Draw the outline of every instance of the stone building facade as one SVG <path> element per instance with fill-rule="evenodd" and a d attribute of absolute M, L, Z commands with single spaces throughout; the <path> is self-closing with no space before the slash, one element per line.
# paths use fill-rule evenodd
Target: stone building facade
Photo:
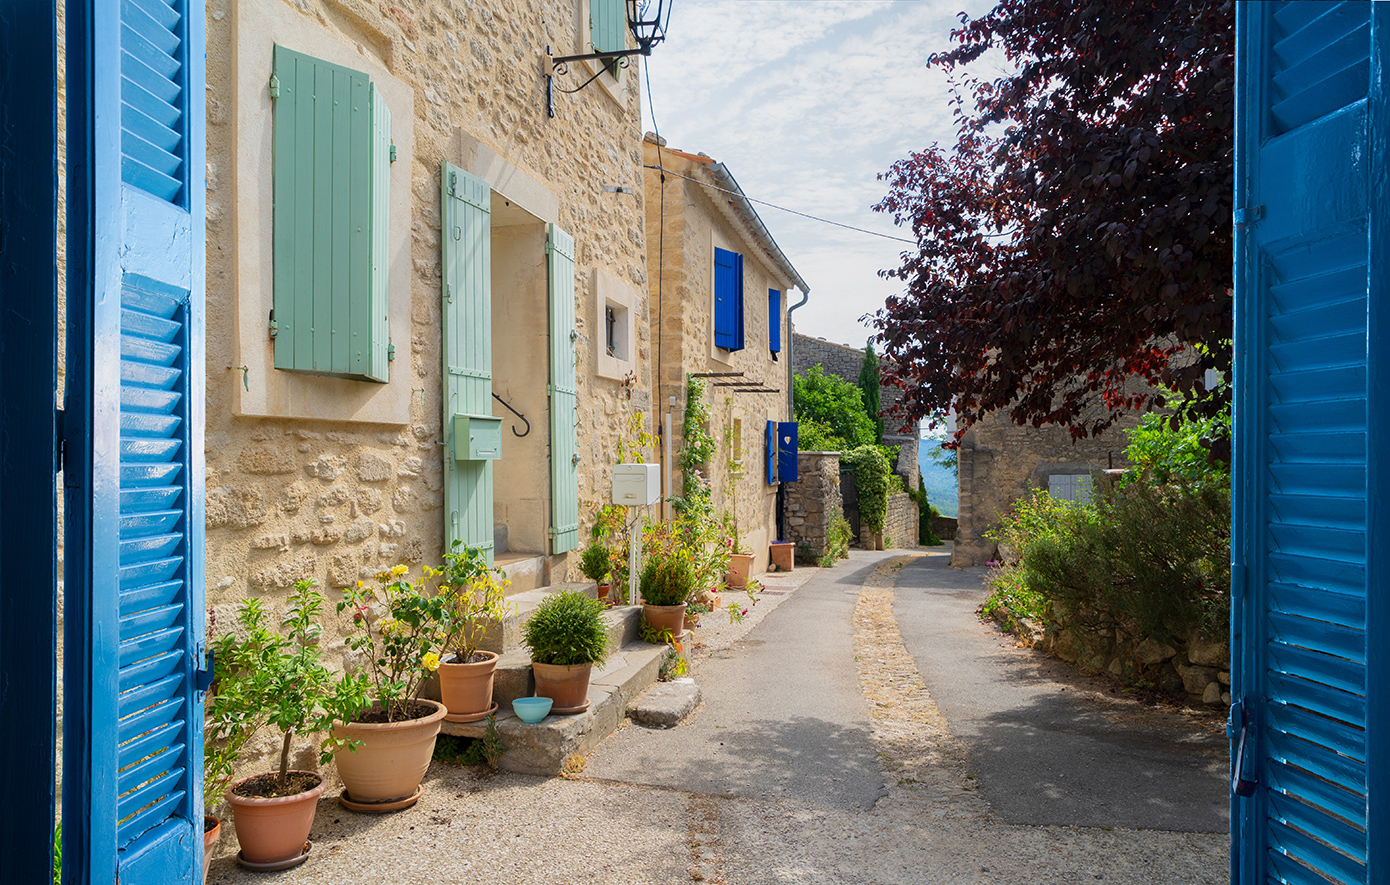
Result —
<path fill-rule="evenodd" d="M 834 517 L 843 515 L 843 503 L 839 472 L 839 452 L 800 452 L 798 458 L 800 479 L 787 487 L 786 502 L 787 539 L 795 543 L 798 560 L 809 563 L 816 563 L 829 550 L 829 530 Z"/>
<path fill-rule="evenodd" d="M 830 342 L 822 338 L 793 333 L 793 369 L 796 375 L 804 376 L 816 365 L 821 365 L 825 372 L 857 385 L 865 353 L 863 349 Z M 904 478 L 908 488 L 916 490 L 920 475 L 918 453 L 921 442 L 920 429 L 915 423 L 905 427 L 900 419 L 894 418 L 894 411 L 902 396 L 901 388 L 883 385 L 880 392 L 881 414 L 884 421 L 883 444 L 898 447 L 898 456 L 893 470 Z M 880 357 L 881 374 L 884 360 Z"/>
<path fill-rule="evenodd" d="M 794 287 L 807 292 L 807 285 L 774 242 L 728 170 L 708 156 L 678 151 L 649 134 L 644 141 L 646 228 L 652 347 L 659 374 L 652 388 L 663 436 L 661 458 L 670 493 L 680 493 L 679 453 L 685 434 L 686 379 L 690 374 L 706 376 L 711 417 L 709 429 L 719 447 L 705 467 L 715 506 L 733 515 L 738 522 L 741 544 L 754 555 L 753 573 L 768 570 L 769 543 L 780 538 L 777 516 L 778 481 L 768 482 L 765 432 L 768 421 L 791 421 L 789 377 L 785 346 L 790 331 L 787 315 L 788 296 Z M 735 291 L 740 300 L 736 306 L 723 298 Z"/>
<path fill-rule="evenodd" d="M 490 466 L 491 511 L 477 515 L 499 562 L 522 555 L 537 563 L 536 582 L 554 583 L 574 576 L 575 550 L 555 552 L 551 472 L 561 463 L 550 415 L 547 298 L 548 233 L 552 226 L 573 237 L 573 278 L 551 282 L 572 287 L 574 348 L 577 425 L 564 465 L 578 464 L 578 500 L 591 505 L 609 495 L 609 470 L 630 415 L 651 409 L 640 113 L 636 75 L 603 73 L 583 91 L 557 96 L 554 117 L 546 109 L 547 47 L 558 55 L 591 52 L 588 0 L 501 0 L 489 4 L 403 0 L 389 6 L 351 0 L 208 0 L 207 18 L 207 286 L 206 567 L 209 605 L 227 610 L 251 594 L 280 600 L 297 579 L 316 580 L 331 600 L 339 588 L 400 563 L 438 563 L 459 518 L 445 506 L 450 412 L 448 376 L 490 377 L 491 391 L 523 415 L 530 429 L 494 399 L 485 414 L 501 419 L 502 453 Z M 276 101 L 285 101 L 277 46 L 365 76 L 389 111 L 389 203 L 381 200 L 381 272 L 389 283 L 389 381 L 277 369 L 276 309 Z M 481 254 L 468 257 L 485 323 L 477 326 L 471 368 L 445 370 L 447 312 L 460 293 L 445 289 L 443 258 L 460 229 L 444 230 L 445 203 L 452 191 L 445 163 L 481 193 Z M 602 348 L 603 299 L 631 305 L 625 351 L 614 358 Z M 575 87 L 598 69 L 579 61 L 555 85 Z M 581 504 L 575 533 L 586 538 L 594 510 Z"/>

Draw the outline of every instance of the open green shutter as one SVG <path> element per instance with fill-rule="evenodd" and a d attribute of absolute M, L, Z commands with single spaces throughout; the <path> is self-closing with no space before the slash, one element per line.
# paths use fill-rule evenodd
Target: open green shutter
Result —
<path fill-rule="evenodd" d="M 595 51 L 621 51 L 626 49 L 626 32 L 627 28 L 625 6 L 624 0 L 590 0 L 590 39 Z"/>
<path fill-rule="evenodd" d="M 443 418 L 445 478 L 446 549 L 457 538 L 463 545 L 484 548 L 490 565 L 493 559 L 493 474 L 491 460 L 455 460 L 454 415 L 491 415 L 492 376 L 491 372 L 490 211 L 490 186 L 456 166 L 444 162 L 441 177 L 443 285 Z"/>
<path fill-rule="evenodd" d="M 578 462 L 576 428 L 577 423 L 575 361 L 575 279 L 574 238 L 551 223 L 547 243 L 549 288 L 550 386 L 552 513 L 550 532 L 553 554 L 563 553 L 578 547 Z"/>
<path fill-rule="evenodd" d="M 275 368 L 387 382 L 387 343 L 379 332 L 386 316 L 386 214 L 389 210 L 389 112 L 366 74 L 276 46 L 271 87 L 274 98 L 273 127 Z"/>

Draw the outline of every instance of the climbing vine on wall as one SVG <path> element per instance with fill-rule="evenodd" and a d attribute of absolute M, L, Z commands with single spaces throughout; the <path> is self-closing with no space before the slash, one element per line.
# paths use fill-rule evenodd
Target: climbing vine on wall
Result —
<path fill-rule="evenodd" d="M 716 451 L 717 443 L 709 429 L 710 409 L 707 399 L 707 385 L 702 379 L 688 375 L 686 403 L 683 426 L 683 439 L 679 454 L 679 461 L 682 471 L 682 497 L 689 498 L 696 495 L 709 495 L 709 487 L 698 471 Z"/>
<path fill-rule="evenodd" d="M 859 502 L 858 506 L 862 525 L 871 531 L 878 532 L 883 530 L 886 513 L 886 503 L 891 469 L 880 448 L 874 445 L 866 445 L 855 449 L 842 456 L 841 463 L 849 467 L 853 473 Z"/>

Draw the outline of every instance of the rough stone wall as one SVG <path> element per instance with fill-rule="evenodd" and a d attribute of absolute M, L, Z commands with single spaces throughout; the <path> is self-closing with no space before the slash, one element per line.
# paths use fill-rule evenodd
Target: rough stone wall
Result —
<path fill-rule="evenodd" d="M 768 569 L 770 541 L 778 540 L 775 485 L 766 483 L 764 434 L 767 420 L 790 421 L 784 362 L 774 358 L 769 349 L 770 336 L 766 294 L 771 287 L 787 292 L 791 285 L 765 256 L 742 218 L 728 207 L 728 201 L 704 184 L 711 159 L 658 145 L 650 135 L 643 145 L 645 164 L 671 170 L 664 183 L 658 170 L 646 169 L 647 235 L 654 350 L 660 366 L 660 388 L 655 393 L 661 422 L 669 412 L 672 425 L 669 470 L 672 494 L 680 494 L 683 478 L 677 465 L 684 434 L 687 373 L 743 373 L 738 378 L 707 377 L 710 427 L 718 449 L 701 471 L 712 485 L 714 505 L 733 514 L 739 524 L 740 542 L 754 557 L 754 574 Z M 719 247 L 743 254 L 745 348 L 732 352 L 713 346 L 713 249 Z M 740 386 L 758 387 L 772 392 L 739 391 Z M 785 297 L 779 322 L 785 323 Z"/>
<path fill-rule="evenodd" d="M 439 563 L 444 541 L 442 411 L 440 171 L 442 162 L 466 163 L 464 144 L 480 146 L 557 203 L 555 222 L 575 237 L 580 479 L 580 502 L 606 501 L 621 430 L 632 410 L 650 410 L 643 191 L 640 187 L 640 118 L 635 70 L 612 89 L 599 82 L 573 95 L 556 95 L 557 117 L 547 117 L 542 69 L 547 44 L 559 54 L 579 50 L 579 0 L 398 0 L 390 7 L 351 0 L 257 0 L 255 5 L 209 0 L 207 13 L 207 332 L 206 523 L 208 600 L 226 626 L 236 605 L 248 596 L 264 596 L 273 613 L 295 580 L 314 579 L 332 602 L 339 588 L 397 564 Z M 238 58 L 246 42 L 278 39 L 244 24 L 256 16 L 287 22 L 286 31 L 334 41 L 359 58 L 361 67 L 405 83 L 414 94 L 414 117 L 392 116 L 393 139 L 414 145 L 400 159 L 409 165 L 409 223 L 402 250 L 392 255 L 393 267 L 407 266 L 411 285 L 393 288 L 390 297 L 408 302 L 409 325 L 391 328 L 396 350 L 391 385 L 404 385 L 409 399 L 408 421 L 366 424 L 347 409 L 335 420 L 239 416 L 236 403 L 242 381 L 238 336 L 256 333 L 237 329 L 237 303 L 260 273 L 237 248 L 237 193 L 271 172 L 239 161 L 251 131 L 269 126 L 263 111 L 237 97 Z M 603 344 L 601 318 L 594 316 L 594 279 L 600 267 L 637 292 L 634 374 L 627 382 L 596 377 L 594 348 Z M 547 562 L 550 582 L 572 577 L 571 554 Z M 341 633 L 329 607 L 328 658 L 342 659 Z M 581 506 L 581 537 L 587 537 L 593 510 Z M 635 188 L 635 195 L 605 193 L 604 184 Z M 541 340 L 535 358 L 547 359 Z"/>
<path fill-rule="evenodd" d="M 934 516 L 931 521 L 931 527 L 932 531 L 936 536 L 944 541 L 949 540 L 954 540 L 957 532 L 957 518 L 941 516 Z"/>
<path fill-rule="evenodd" d="M 919 513 L 918 506 L 907 493 L 900 492 L 888 495 L 883 532 L 886 544 L 893 548 L 914 548 L 919 546 Z"/>
<path fill-rule="evenodd" d="M 802 452 L 798 456 L 799 481 L 787 485 L 785 505 L 789 539 L 796 544 L 798 557 L 815 562 L 828 551 L 828 527 L 835 515 L 843 513 L 843 503 L 840 490 L 839 452 Z"/>
<path fill-rule="evenodd" d="M 1126 431 L 1138 425 L 1139 413 L 1129 413 L 1101 436 L 1073 441 L 1066 428 L 1055 426 L 1034 427 L 1015 425 L 1005 413 L 993 413 L 976 423 L 962 436 L 959 451 L 959 508 L 952 564 L 958 567 L 979 566 L 993 557 L 994 543 L 985 536 L 1011 504 L 1031 488 L 1047 488 L 1050 475 L 1091 474 L 1094 488 L 1100 485 L 1105 469 L 1125 467 L 1124 449 L 1127 444 Z"/>
<path fill-rule="evenodd" d="M 796 375 L 803 376 L 815 365 L 821 365 L 827 374 L 831 374 L 857 385 L 864 356 L 864 349 L 830 342 L 822 338 L 793 333 L 793 369 Z M 898 447 L 899 451 L 893 470 L 907 481 L 909 488 L 916 489 L 920 475 L 918 452 L 921 442 L 920 428 L 914 424 L 906 427 L 893 414 L 904 393 L 900 388 L 882 384 L 880 391 L 881 416 L 884 420 L 883 444 Z M 886 361 L 880 354 L 880 371 L 881 377 Z"/>

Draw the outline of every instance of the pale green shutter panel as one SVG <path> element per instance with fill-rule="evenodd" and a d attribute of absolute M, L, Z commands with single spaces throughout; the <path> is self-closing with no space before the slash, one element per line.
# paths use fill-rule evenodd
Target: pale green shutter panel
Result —
<path fill-rule="evenodd" d="M 551 223 L 547 244 L 549 289 L 550 384 L 552 516 L 550 531 L 553 555 L 578 547 L 578 473 L 575 357 L 575 279 L 574 238 Z"/>
<path fill-rule="evenodd" d="M 385 214 L 389 208 L 389 113 L 366 74 L 276 46 L 271 91 L 274 98 L 272 142 L 275 341 L 275 368 L 386 382 L 387 375 L 386 343 L 375 340 L 386 312 Z M 379 254 L 380 272 L 372 265 Z M 382 229 L 375 232 L 379 215 Z M 381 249 L 374 240 L 379 232 Z"/>
<path fill-rule="evenodd" d="M 627 28 L 625 6 L 624 0 L 590 0 L 590 38 L 595 52 L 626 50 L 626 34 Z"/>
<path fill-rule="evenodd" d="M 490 566 L 493 560 L 493 472 L 490 460 L 457 460 L 453 437 L 456 415 L 491 415 L 492 376 L 491 372 L 490 211 L 490 188 L 485 182 L 446 162 L 442 167 L 443 352 L 443 418 L 445 478 L 446 550 L 456 539 L 485 551 Z"/>
<path fill-rule="evenodd" d="M 369 99 L 373 123 L 371 164 L 372 168 L 370 251 L 370 271 L 368 298 L 368 320 L 364 331 L 352 327 L 354 371 L 376 380 L 388 381 L 391 357 L 389 327 L 389 229 L 392 144 L 389 109 L 376 87 L 371 85 Z"/>

